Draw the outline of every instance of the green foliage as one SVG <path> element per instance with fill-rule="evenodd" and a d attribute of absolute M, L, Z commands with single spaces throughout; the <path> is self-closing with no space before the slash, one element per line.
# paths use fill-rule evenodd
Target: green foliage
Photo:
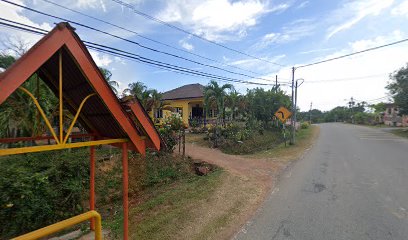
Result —
<path fill-rule="evenodd" d="M 219 147 L 222 151 L 228 154 L 238 154 L 236 155 L 245 154 L 252 154 L 257 152 L 266 150 L 271 149 L 283 142 L 283 138 L 280 131 L 277 129 L 265 130 L 262 135 L 258 133 L 254 132 L 250 133 L 250 137 L 247 138 L 242 141 L 236 141 L 236 139 L 224 139 Z M 247 131 L 246 129 L 242 131 Z"/>
<path fill-rule="evenodd" d="M 400 110 L 399 114 L 408 114 L 408 63 L 406 66 L 402 68 L 390 75 L 391 83 L 387 84 L 387 88 L 393 96 L 395 104 L 400 108 Z"/>
<path fill-rule="evenodd" d="M 302 122 L 301 125 L 301 129 L 308 129 L 310 126 L 311 125 L 307 122 Z"/>
<path fill-rule="evenodd" d="M 374 108 L 374 112 L 377 113 L 385 112 L 386 108 L 386 104 L 382 102 L 379 103 L 370 105 L 371 108 Z"/>
<path fill-rule="evenodd" d="M 372 124 L 374 121 L 374 115 L 369 113 L 361 112 L 357 112 L 359 113 L 354 114 L 354 119 L 355 123 L 360 124 Z"/>
<path fill-rule="evenodd" d="M 88 188 L 89 176 L 89 162 L 86 160 L 88 155 L 81 151 L 66 151 L 48 152 L 2 157 L 0 161 L 0 198 L 0 238 L 8 238 L 40 228 L 83 212 L 83 208 L 82 204 L 84 200 L 83 190 Z"/>
<path fill-rule="evenodd" d="M 0 137 L 9 137 L 32 136 L 43 134 L 47 129 L 41 117 L 40 117 L 36 107 L 32 99 L 25 93 L 19 90 L 17 90 L 8 97 L 5 102 L 0 105 Z M 42 108 L 48 119 L 52 118 L 52 115 L 56 108 L 58 101 L 54 94 L 42 80 L 37 78 L 37 75 L 34 75 L 21 85 L 36 96 Z"/>
<path fill-rule="evenodd" d="M 218 119 L 225 119 L 225 103 L 227 94 L 226 91 L 227 89 L 231 91 L 235 89 L 234 88 L 232 84 L 225 84 L 221 86 L 216 81 L 212 80 L 211 80 L 209 84 L 205 87 L 204 92 L 204 103 L 206 111 L 207 114 L 212 106 L 219 110 L 217 111 L 219 112 Z"/>
<path fill-rule="evenodd" d="M 185 159 L 185 160 L 181 157 L 177 157 L 167 153 L 151 153 L 146 156 L 147 172 L 142 187 L 145 188 L 155 185 L 160 184 L 165 184 L 173 182 L 176 180 L 183 178 L 187 175 L 192 176 L 194 175 L 192 163 L 191 159 Z"/>
<path fill-rule="evenodd" d="M 166 151 L 169 152 L 173 152 L 175 147 L 177 144 L 178 135 L 179 135 L 181 130 L 185 128 L 183 121 L 179 114 L 174 113 L 164 119 L 164 123 L 158 130 L 163 140 L 166 145 Z"/>
<path fill-rule="evenodd" d="M 13 56 L 2 53 L 0 53 L 0 68 L 6 69 L 13 64 L 16 60 Z"/>
<path fill-rule="evenodd" d="M 105 80 L 109 85 L 113 91 L 117 96 L 118 92 L 117 88 L 119 87 L 119 83 L 117 81 L 111 80 L 112 74 L 109 70 L 105 68 L 99 67 L 99 69 L 104 77 Z"/>
<path fill-rule="evenodd" d="M 246 98 L 248 103 L 247 109 L 249 118 L 253 118 L 259 121 L 264 122 L 265 126 L 272 121 L 275 112 L 282 106 L 286 107 L 290 107 L 290 98 L 282 91 L 275 92 L 274 90 L 265 90 L 262 88 L 256 88 L 247 91 Z"/>

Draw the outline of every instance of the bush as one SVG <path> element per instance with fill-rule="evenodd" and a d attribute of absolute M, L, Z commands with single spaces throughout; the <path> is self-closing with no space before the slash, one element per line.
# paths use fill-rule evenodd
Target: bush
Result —
<path fill-rule="evenodd" d="M 89 170 L 88 151 L 74 150 L 70 152 L 64 150 L 60 151 L 47 152 L 1 157 L 0 163 L 0 239 L 7 239 L 54 223 L 73 216 L 83 212 L 83 207 L 82 203 L 86 200 L 87 196 L 82 194 L 84 189 L 88 189 L 89 179 Z"/>
<path fill-rule="evenodd" d="M 258 134 L 254 134 L 249 138 L 243 141 L 238 141 L 231 139 L 226 139 L 220 144 L 220 148 L 224 153 L 231 154 L 252 154 L 258 151 L 262 151 L 274 148 L 278 145 L 283 142 L 283 138 L 280 131 L 276 130 L 266 130 L 263 135 Z"/>
<path fill-rule="evenodd" d="M 166 147 L 164 150 L 168 152 L 173 152 L 178 142 L 178 137 L 177 133 L 173 130 L 171 128 L 169 125 L 164 125 L 158 129 L 160 135 L 164 142 L 166 146 Z"/>
<path fill-rule="evenodd" d="M 301 129 L 308 129 L 310 125 L 308 122 L 302 122 L 301 125 Z"/>

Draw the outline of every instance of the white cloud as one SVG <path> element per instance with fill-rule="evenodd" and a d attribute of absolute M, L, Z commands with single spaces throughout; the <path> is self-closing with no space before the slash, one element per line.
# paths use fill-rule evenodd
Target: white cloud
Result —
<path fill-rule="evenodd" d="M 402 15 L 408 17 L 408 0 L 407 0 L 403 2 L 396 7 L 392 9 L 391 13 L 394 15 Z"/>
<path fill-rule="evenodd" d="M 113 60 L 110 56 L 91 50 L 89 51 L 93 59 L 97 65 L 97 66 L 102 67 L 106 67 L 110 65 L 113 61 Z"/>
<path fill-rule="evenodd" d="M 194 46 L 190 43 L 187 42 L 187 39 L 181 39 L 179 42 L 180 46 L 185 49 L 189 51 L 193 51 L 194 50 Z"/>
<path fill-rule="evenodd" d="M 357 1 L 350 1 L 344 4 L 342 7 L 331 14 L 335 19 L 340 21 L 341 23 L 334 25 L 328 29 L 327 38 L 328 39 L 332 37 L 336 34 L 340 32 L 348 29 L 352 27 L 363 19 L 369 16 L 376 16 L 380 14 L 384 10 L 388 8 L 393 4 L 393 0 L 380 0 L 382 1 L 374 0 L 361 0 Z M 344 19 L 348 19 L 345 22 Z"/>
<path fill-rule="evenodd" d="M 245 69 L 257 71 L 261 71 L 260 72 L 268 70 L 268 71 L 273 70 L 275 70 L 279 67 L 271 63 L 266 62 L 262 62 L 262 64 L 261 65 L 259 60 L 251 58 L 245 58 L 247 59 L 243 59 L 232 61 L 226 61 L 226 64 L 236 66 L 238 66 Z M 267 57 L 261 58 L 270 62 L 279 62 L 287 56 L 283 54 L 271 57 Z"/>
<path fill-rule="evenodd" d="M 262 49 L 267 47 L 273 44 L 284 44 L 289 42 L 296 41 L 302 38 L 313 34 L 316 27 L 316 24 L 310 19 L 299 19 L 281 28 L 281 32 L 272 32 L 267 34 L 262 38 L 260 42 L 254 45 L 255 49 Z"/>
<path fill-rule="evenodd" d="M 300 9 L 304 8 L 308 5 L 309 5 L 310 2 L 309 1 L 305 1 L 303 2 L 298 5 L 297 5 L 296 9 Z"/>
<path fill-rule="evenodd" d="M 229 0 L 196 0 L 192 1 L 182 0 L 169 1 L 165 9 L 158 13 L 157 18 L 167 22 L 177 22 L 189 28 L 195 33 L 203 36 L 211 40 L 224 41 L 228 39 L 233 40 L 232 36 L 228 34 L 237 34 L 239 38 L 246 36 L 246 30 L 250 27 L 255 26 L 258 22 L 258 18 L 269 12 L 273 12 L 282 11 L 290 6 L 286 4 L 282 4 L 275 6 L 269 6 L 269 1 L 246 0 L 230 2 Z"/>
<path fill-rule="evenodd" d="M 385 87 L 388 83 L 388 74 L 406 65 L 407 59 L 401 52 L 408 52 L 408 44 L 405 43 L 392 46 L 342 59 L 308 67 L 297 69 L 295 73 L 295 78 L 305 78 L 305 83 L 299 89 L 298 101 L 299 105 L 302 110 L 307 110 L 311 101 L 316 108 L 324 110 L 329 110 L 339 105 L 345 105 L 344 99 L 348 99 L 352 96 L 359 100 L 368 100 L 386 96 L 387 92 Z M 370 47 L 377 46 L 387 42 L 396 41 L 407 35 L 398 31 L 395 31 L 386 36 L 382 36 L 372 39 L 366 39 L 348 43 L 349 47 L 328 55 L 323 58 L 315 59 L 317 61 L 327 59 Z M 285 68 L 280 71 L 278 75 L 284 78 L 291 78 L 291 68 Z M 372 76 L 369 78 L 353 79 L 353 80 L 347 78 L 361 77 L 362 76 Z M 316 83 L 310 83 L 318 80 L 326 80 Z M 342 79 L 349 79 L 346 81 L 339 81 Z M 329 82 L 334 79 L 337 81 Z"/>
<path fill-rule="evenodd" d="M 32 21 L 28 18 L 23 15 L 23 10 L 20 8 L 0 1 L 0 7 L 2 15 L 1 17 L 10 20 L 28 25 L 44 29 L 45 30 L 51 30 L 52 26 L 48 23 L 44 23 L 38 24 Z M 23 32 L 16 30 L 11 30 L 8 28 L 0 27 L 0 32 L 2 36 L 1 41 L 9 41 L 6 39 L 23 39 L 27 43 L 27 47 L 30 47 L 42 37 L 29 33 Z M 22 5 L 26 5 L 21 1 L 15 1 L 16 3 Z"/>
<path fill-rule="evenodd" d="M 324 48 L 320 49 L 317 49 L 305 51 L 300 52 L 300 54 L 306 54 L 317 53 L 330 51 L 336 49 L 334 48 Z"/>

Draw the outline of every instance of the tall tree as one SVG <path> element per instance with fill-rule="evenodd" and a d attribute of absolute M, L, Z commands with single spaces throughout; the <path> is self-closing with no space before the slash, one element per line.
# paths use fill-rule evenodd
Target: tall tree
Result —
<path fill-rule="evenodd" d="M 227 94 L 227 90 L 233 91 L 235 89 L 234 88 L 232 84 L 225 84 L 221 86 L 216 81 L 212 80 L 211 80 L 209 84 L 204 88 L 204 102 L 207 114 L 210 108 L 211 104 L 215 104 L 217 108 L 219 114 L 218 115 L 218 120 L 226 118 L 225 117 L 225 101 Z"/>
<path fill-rule="evenodd" d="M 117 81 L 111 80 L 112 74 L 109 70 L 105 68 L 99 67 L 100 70 L 106 81 L 109 85 L 115 94 L 118 95 L 118 91 L 117 88 L 119 87 L 119 83 Z"/>
<path fill-rule="evenodd" d="M 404 67 L 403 67 L 392 74 L 390 74 L 390 77 L 391 81 L 386 87 L 390 92 L 391 93 L 395 103 L 397 104 L 400 109 L 400 114 L 408 114 L 408 64 Z"/>
<path fill-rule="evenodd" d="M 122 92 L 126 95 L 130 95 L 136 97 L 140 100 L 142 99 L 143 95 L 143 94 L 147 89 L 146 85 L 144 83 L 140 82 L 134 82 L 136 83 L 132 83 L 128 84 L 128 88 L 127 88 Z"/>
<path fill-rule="evenodd" d="M 234 121 L 239 114 L 240 106 L 241 102 L 242 104 L 243 96 L 235 90 L 231 91 L 230 92 L 226 97 L 225 106 L 231 109 L 231 117 Z"/>

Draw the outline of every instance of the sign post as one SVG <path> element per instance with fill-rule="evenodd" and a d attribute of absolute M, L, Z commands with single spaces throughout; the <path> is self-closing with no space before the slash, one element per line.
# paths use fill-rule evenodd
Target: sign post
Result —
<path fill-rule="evenodd" d="M 286 134 L 285 123 L 286 121 L 292 114 L 289 110 L 282 106 L 276 111 L 274 115 L 282 122 L 283 138 L 284 136 L 285 148 L 286 146 Z"/>

